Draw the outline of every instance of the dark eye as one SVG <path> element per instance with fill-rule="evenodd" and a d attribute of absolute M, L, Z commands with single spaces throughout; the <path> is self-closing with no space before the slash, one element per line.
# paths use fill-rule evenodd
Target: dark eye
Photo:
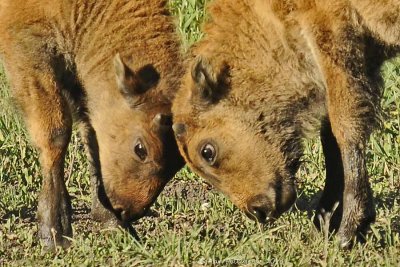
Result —
<path fill-rule="evenodd" d="M 138 140 L 136 144 L 135 143 L 134 151 L 137 156 L 141 161 L 145 161 L 147 157 L 147 152 L 146 148 L 141 140 Z"/>
<path fill-rule="evenodd" d="M 209 164 L 213 164 L 215 160 L 216 154 L 216 150 L 214 146 L 208 143 L 204 145 L 201 150 L 201 155 L 205 161 L 209 163 Z"/>

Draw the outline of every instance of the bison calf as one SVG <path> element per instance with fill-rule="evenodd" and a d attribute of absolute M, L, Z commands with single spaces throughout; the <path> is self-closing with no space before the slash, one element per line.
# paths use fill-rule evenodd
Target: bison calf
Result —
<path fill-rule="evenodd" d="M 144 215 L 167 182 L 183 164 L 173 135 L 170 115 L 171 103 L 181 71 L 179 46 L 174 25 L 163 0 L 140 0 L 136 1 L 118 0 L 103 1 L 73 0 L 50 1 L 44 0 L 3 0 L 0 4 L 0 51 L 16 102 L 21 109 L 33 142 L 39 148 L 43 179 L 43 183 L 38 203 L 39 237 L 50 247 L 55 243 L 66 246 L 67 240 L 63 236 L 72 236 L 70 199 L 64 181 L 64 157 L 70 140 L 73 116 L 79 122 L 81 133 L 87 149 L 91 167 L 93 197 L 92 214 L 95 219 L 103 221 L 118 218 L 117 222 L 123 225 Z"/>
<path fill-rule="evenodd" d="M 296 198 L 295 177 L 303 150 L 301 140 L 313 131 L 320 130 L 323 148 L 326 160 L 326 185 L 317 211 L 331 210 L 336 202 L 340 203 L 331 222 L 332 229 L 337 230 L 343 246 L 347 245 L 354 236 L 363 234 L 375 217 L 375 210 L 365 162 L 365 148 L 371 132 L 377 124 L 381 83 L 379 70 L 382 62 L 400 50 L 400 1 L 342 0 L 338 1 L 278 0 L 267 1 L 259 0 L 216 0 L 210 7 L 211 20 L 205 26 L 205 37 L 192 51 L 196 58 L 184 77 L 183 84 L 175 99 L 173 107 L 175 134 L 182 154 L 192 169 L 229 196 L 250 217 L 263 222 L 270 218 L 276 218 L 291 207 Z"/>

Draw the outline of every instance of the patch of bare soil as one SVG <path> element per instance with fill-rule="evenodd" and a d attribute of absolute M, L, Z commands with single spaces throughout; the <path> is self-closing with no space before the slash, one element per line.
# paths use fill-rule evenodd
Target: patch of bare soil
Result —
<path fill-rule="evenodd" d="M 163 204 L 156 202 L 146 216 L 137 221 L 132 224 L 133 228 L 138 234 L 139 238 L 145 235 L 148 236 L 156 233 L 154 232 L 157 224 L 162 223 L 168 224 L 168 228 L 170 227 L 177 230 L 192 222 L 196 219 L 193 215 L 194 211 L 190 210 L 183 214 L 173 214 L 173 208 L 174 202 L 179 199 L 190 202 L 206 203 L 213 192 L 212 187 L 208 184 L 202 181 L 187 181 L 174 179 L 170 182 L 169 182 L 159 197 L 163 199 Z M 112 228 L 113 226 L 93 221 L 90 214 L 90 203 L 80 202 L 77 201 L 73 207 L 73 224 L 75 229 L 75 233 L 96 233 L 106 228 Z"/>

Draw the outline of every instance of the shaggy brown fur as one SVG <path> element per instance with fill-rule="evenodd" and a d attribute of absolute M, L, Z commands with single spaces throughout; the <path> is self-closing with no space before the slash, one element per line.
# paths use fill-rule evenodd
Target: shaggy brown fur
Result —
<path fill-rule="evenodd" d="M 49 246 L 53 245 L 52 234 L 55 230 L 56 243 L 63 245 L 68 241 L 61 236 L 72 236 L 69 196 L 64 183 L 63 169 L 65 153 L 70 139 L 73 113 L 77 116 L 92 168 L 93 201 L 92 212 L 95 219 L 106 220 L 110 215 L 103 205 L 115 213 L 123 225 L 144 215 L 166 183 L 183 164 L 172 133 L 170 114 L 171 103 L 181 73 L 179 45 L 174 25 L 163 0 L 110 0 L 104 1 L 70 0 L 51 1 L 47 0 L 3 0 L 0 4 L 0 50 L 11 85 L 13 94 L 22 111 L 33 142 L 39 148 L 43 175 L 43 186 L 38 203 L 39 236 Z"/>
<path fill-rule="evenodd" d="M 211 21 L 205 25 L 206 38 L 193 48 L 194 59 L 173 104 L 174 129 L 181 152 L 191 168 L 229 196 L 233 202 L 251 217 L 264 221 L 269 217 L 276 218 L 293 204 L 296 194 L 294 179 L 302 152 L 301 139 L 311 132 L 321 129 L 321 136 L 326 162 L 326 185 L 318 210 L 331 210 L 335 202 L 341 203 L 331 222 L 332 229 L 337 229 L 343 245 L 347 245 L 353 236 L 362 234 L 375 217 L 375 211 L 365 163 L 365 148 L 369 135 L 377 124 L 381 81 L 379 69 L 383 61 L 391 56 L 391 52 L 399 51 L 400 39 L 400 1 L 342 0 L 338 1 L 288 0 L 216 0 L 210 7 Z"/>

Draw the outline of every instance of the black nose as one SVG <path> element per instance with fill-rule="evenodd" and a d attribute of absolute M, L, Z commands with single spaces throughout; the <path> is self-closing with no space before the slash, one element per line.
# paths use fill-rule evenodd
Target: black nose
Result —
<path fill-rule="evenodd" d="M 264 195 L 258 195 L 256 196 L 251 198 L 247 203 L 247 215 L 252 219 L 254 219 L 262 223 L 266 223 L 266 222 L 270 215 L 270 203 L 268 198 Z"/>

